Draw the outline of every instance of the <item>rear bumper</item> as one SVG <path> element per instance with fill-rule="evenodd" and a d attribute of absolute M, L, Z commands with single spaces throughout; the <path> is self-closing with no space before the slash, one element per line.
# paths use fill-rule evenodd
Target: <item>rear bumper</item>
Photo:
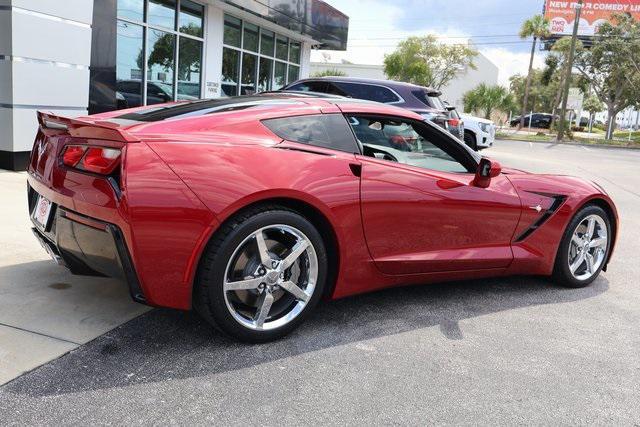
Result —
<path fill-rule="evenodd" d="M 37 226 L 34 221 L 33 233 L 45 249 L 58 264 L 66 266 L 74 274 L 94 276 L 112 277 L 121 280 L 127 284 L 132 298 L 137 302 L 146 303 L 146 299 L 136 273 L 122 232 L 118 226 L 74 212 L 54 203 L 52 210 L 52 218 L 44 229 Z M 38 193 L 28 186 L 30 215 L 35 206 L 35 199 Z"/>

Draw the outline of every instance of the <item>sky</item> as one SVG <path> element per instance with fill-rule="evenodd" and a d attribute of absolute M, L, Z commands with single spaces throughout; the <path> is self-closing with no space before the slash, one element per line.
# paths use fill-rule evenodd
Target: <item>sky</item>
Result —
<path fill-rule="evenodd" d="M 345 59 L 358 64 L 382 64 L 384 54 L 392 52 L 399 41 L 409 36 L 416 35 L 436 34 L 443 43 L 465 43 L 470 40 L 474 43 L 476 48 L 492 61 L 499 69 L 498 83 L 508 87 L 509 77 L 517 73 L 526 74 L 530 55 L 531 39 L 523 40 L 519 38 L 518 33 L 523 20 L 542 12 L 543 0 L 338 0 L 324 0 L 350 17 L 347 51 L 312 51 L 312 61 L 340 62 Z M 537 51 L 534 66 L 541 67 L 544 61 L 545 52 Z"/>

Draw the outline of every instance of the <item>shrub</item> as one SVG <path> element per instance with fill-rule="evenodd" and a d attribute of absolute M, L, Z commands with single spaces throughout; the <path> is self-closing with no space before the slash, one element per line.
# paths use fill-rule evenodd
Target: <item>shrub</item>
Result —
<path fill-rule="evenodd" d="M 569 139 L 573 139 L 573 133 L 572 128 L 569 121 L 565 119 L 564 121 L 563 119 L 563 127 L 566 138 L 567 136 Z M 553 131 L 556 132 L 558 131 L 558 126 L 560 122 L 560 120 L 556 120 L 553 125 Z"/>

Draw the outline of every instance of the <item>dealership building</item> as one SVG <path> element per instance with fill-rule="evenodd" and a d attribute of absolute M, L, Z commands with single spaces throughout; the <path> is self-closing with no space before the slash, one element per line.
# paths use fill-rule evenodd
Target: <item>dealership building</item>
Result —
<path fill-rule="evenodd" d="M 36 111 L 47 111 L 66 116 L 77 116 L 163 102 L 238 95 L 277 89 L 309 73 L 311 48 L 342 50 L 347 48 L 348 16 L 319 0 L 0 0 L 0 169 L 25 170 L 37 129 Z"/>

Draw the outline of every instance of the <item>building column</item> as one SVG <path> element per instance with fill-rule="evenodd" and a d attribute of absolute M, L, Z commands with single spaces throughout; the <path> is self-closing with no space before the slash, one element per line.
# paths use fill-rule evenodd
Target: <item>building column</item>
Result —
<path fill-rule="evenodd" d="M 71 117 L 87 114 L 91 44 L 91 29 L 93 2 L 88 0 L 40 0 L 36 2 L 29 0 L 0 0 L 0 168 L 15 170 L 25 170 L 38 127 L 36 111 L 47 111 Z"/>

